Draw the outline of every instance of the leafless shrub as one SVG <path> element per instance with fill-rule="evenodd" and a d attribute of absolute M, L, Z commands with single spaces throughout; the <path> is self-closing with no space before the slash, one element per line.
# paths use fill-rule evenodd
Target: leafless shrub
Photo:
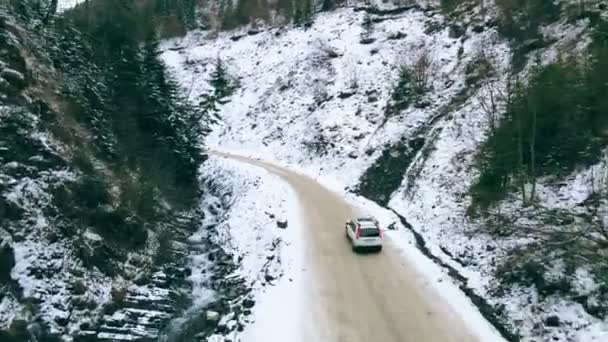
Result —
<path fill-rule="evenodd" d="M 350 75 L 348 84 L 350 89 L 353 90 L 358 89 L 359 87 L 359 81 L 357 71 L 355 68 L 352 68 L 350 72 Z"/>
<path fill-rule="evenodd" d="M 499 115 L 498 110 L 498 103 L 504 99 L 504 95 L 499 88 L 498 82 L 495 80 L 488 80 L 483 83 L 480 92 L 479 102 L 482 112 L 487 123 L 491 133 L 495 133 L 498 123 L 498 119 Z"/>
<path fill-rule="evenodd" d="M 316 105 L 319 106 L 325 102 L 328 101 L 329 97 L 326 84 L 322 81 L 320 81 L 315 83 L 313 90 L 313 98 Z"/>
<path fill-rule="evenodd" d="M 330 46 L 328 42 L 324 40 L 318 39 L 316 42 L 316 46 L 319 51 L 324 55 L 329 58 L 336 58 L 340 56 L 338 52 L 334 47 Z"/>
<path fill-rule="evenodd" d="M 417 47 L 418 51 L 412 60 L 403 62 L 400 67 L 400 74 L 402 78 L 407 78 L 407 82 L 411 83 L 411 87 L 415 94 L 420 95 L 430 90 L 430 80 L 434 70 L 434 63 L 431 50 L 422 44 L 422 47 Z"/>
<path fill-rule="evenodd" d="M 418 89 L 423 92 L 429 89 L 429 81 L 431 76 L 433 65 L 433 60 L 432 56 L 431 51 L 428 47 L 425 47 L 420 50 L 415 59 L 413 63 L 410 67 L 415 85 L 416 89 Z"/>

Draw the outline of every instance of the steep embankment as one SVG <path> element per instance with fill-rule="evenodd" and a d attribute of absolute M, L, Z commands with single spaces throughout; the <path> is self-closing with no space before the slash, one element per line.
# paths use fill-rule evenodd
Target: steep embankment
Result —
<path fill-rule="evenodd" d="M 220 161 L 221 165 L 229 165 L 234 161 L 241 164 L 241 169 L 260 168 L 269 172 L 262 182 L 271 182 L 273 177 L 278 177 L 290 186 L 294 193 L 283 192 L 285 198 L 292 202 L 296 196 L 299 215 L 289 227 L 300 241 L 290 241 L 282 247 L 301 254 L 305 262 L 301 269 L 287 269 L 298 284 L 278 284 L 279 289 L 268 289 L 269 294 L 276 296 L 282 288 L 289 288 L 291 295 L 297 298 L 305 306 L 304 310 L 295 312 L 293 317 L 297 322 L 296 328 L 289 329 L 281 328 L 278 334 L 272 329 L 252 336 L 260 340 L 282 341 L 286 339 L 302 341 L 311 340 L 333 341 L 346 339 L 350 341 L 366 341 L 377 339 L 384 341 L 402 341 L 410 339 L 429 341 L 502 341 L 499 335 L 470 304 L 460 298 L 447 299 L 437 293 L 437 289 L 428 286 L 433 270 L 413 263 L 414 259 L 402 259 L 400 245 L 391 239 L 392 232 L 385 230 L 386 239 L 382 253 L 358 257 L 351 250 L 349 243 L 345 241 L 343 224 L 352 217 L 371 213 L 370 207 L 355 207 L 339 194 L 324 187 L 311 178 L 263 161 L 226 154 L 217 153 L 218 158 L 225 158 L 232 161 Z M 281 313 L 256 309 L 256 318 L 280 319 Z M 396 226 L 395 217 L 378 212 L 381 226 Z M 258 199 L 265 200 L 265 193 L 258 190 Z M 451 305 L 459 301 L 458 309 Z M 288 331 L 284 336 L 279 333 L 284 330 Z M 273 234 L 267 231 L 261 234 Z"/>
<path fill-rule="evenodd" d="M 415 7 L 394 11 L 346 8 L 316 15 L 311 28 L 291 27 L 221 33 L 192 32 L 185 38 L 166 43 L 163 58 L 172 68 L 192 101 L 206 103 L 216 87 L 207 80 L 218 76 L 215 61 L 219 57 L 227 74 L 232 75 L 238 87 L 234 94 L 210 109 L 217 117 L 209 122 L 213 130 L 206 142 L 211 146 L 279 161 L 340 187 L 352 190 L 391 208 L 403 215 L 426 242 L 428 250 L 462 275 L 468 288 L 488 301 L 501 324 L 524 338 L 561 341 L 581 341 L 605 337 L 605 316 L 589 309 L 589 303 L 557 291 L 539 293 L 536 284 L 504 284 L 495 271 L 507 260 L 509 252 L 529 241 L 516 235 L 504 240 L 479 229 L 484 224 L 466 214 L 470 204 L 469 191 L 478 174 L 476 157 L 492 126 L 506 108 L 505 97 L 489 104 L 489 98 L 507 92 L 516 72 L 510 66 L 522 67 L 522 52 L 537 49 L 544 63 L 551 63 L 559 51 L 569 46 L 575 51 L 585 51 L 584 38 L 588 36 L 589 21 L 583 16 L 578 19 L 554 19 L 555 23 L 542 22 L 543 45 L 539 39 L 512 43 L 499 34 L 497 24 L 498 9 L 492 6 L 482 9 L 472 4 L 450 21 L 436 9 Z M 580 268 L 580 276 L 570 279 L 573 288 L 585 288 L 584 283 L 598 285 Z M 559 191 L 568 192 L 573 183 L 567 180 Z M 524 80 L 530 71 L 525 67 L 517 76 Z M 588 300 L 603 303 L 595 294 Z M 574 174 L 570 179 L 575 183 L 582 178 Z M 512 56 L 520 59 L 511 64 Z"/>
<path fill-rule="evenodd" d="M 189 305 L 191 286 L 186 280 L 192 273 L 188 253 L 195 251 L 194 256 L 206 253 L 215 246 L 207 239 L 186 244 L 186 239 L 199 228 L 201 214 L 210 220 L 225 208 L 219 206 L 212 211 L 198 204 L 201 195 L 197 170 L 204 157 L 200 148 L 198 126 L 187 123 L 195 112 L 180 100 L 163 64 L 156 57 L 156 42 L 150 38 L 142 45 L 132 30 L 135 17 L 116 3 L 95 9 L 95 26 L 81 18 L 77 12 L 61 18 L 48 14 L 45 2 L 20 0 L 0 3 L 0 192 L 0 341 L 85 341 L 155 340 L 171 319 Z M 208 277 L 226 272 L 231 262 L 221 267 L 196 265 L 209 275 L 204 279 L 197 275 L 197 280 L 209 288 L 223 281 Z"/>

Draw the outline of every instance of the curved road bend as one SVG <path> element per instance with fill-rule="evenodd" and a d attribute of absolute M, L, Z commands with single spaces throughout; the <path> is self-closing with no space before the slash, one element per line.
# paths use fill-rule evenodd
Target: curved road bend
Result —
<path fill-rule="evenodd" d="M 305 258 L 312 261 L 313 284 L 306 284 L 306 303 L 311 310 L 303 323 L 305 340 L 325 342 L 480 342 L 467 330 L 464 323 L 436 293 L 420 284 L 422 276 L 400 256 L 398 250 L 388 240 L 380 254 L 354 255 L 344 234 L 344 222 L 353 216 L 355 210 L 337 195 L 310 178 L 259 160 L 217 152 L 211 154 L 256 166 L 280 177 L 292 187 L 297 195 L 303 214 L 304 226 L 312 231 L 307 235 Z"/>

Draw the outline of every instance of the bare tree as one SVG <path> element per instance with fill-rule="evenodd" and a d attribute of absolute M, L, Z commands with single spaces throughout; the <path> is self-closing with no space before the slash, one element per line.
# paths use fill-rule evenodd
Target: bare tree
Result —
<path fill-rule="evenodd" d="M 480 95 L 479 100 L 480 106 L 490 129 L 490 133 L 493 134 L 496 130 L 498 124 L 499 112 L 499 103 L 506 101 L 506 94 L 503 93 L 500 88 L 501 81 L 495 78 L 496 70 L 497 68 L 495 59 L 486 55 L 484 47 L 482 46 L 478 53 L 477 59 L 484 62 L 487 66 L 487 69 L 484 76 L 481 80 Z M 509 77 L 510 79 L 512 73 L 510 69 L 506 72 L 507 82 L 510 82 Z"/>
<path fill-rule="evenodd" d="M 353 90 L 358 89 L 359 85 L 359 81 L 358 74 L 356 68 L 353 67 L 350 72 L 349 87 L 349 88 Z"/>
<path fill-rule="evenodd" d="M 424 93 L 429 87 L 429 82 L 432 71 L 433 64 L 433 60 L 432 56 L 431 51 L 428 47 L 423 47 L 419 52 L 416 57 L 413 63 L 410 67 L 415 85 L 416 91 L 419 93 Z"/>
<path fill-rule="evenodd" d="M 529 104 L 529 108 L 532 122 L 531 121 L 530 134 L 530 141 L 529 145 L 530 153 L 530 178 L 532 182 L 530 197 L 530 201 L 534 201 L 536 188 L 536 167 L 535 163 L 536 159 L 535 150 L 536 144 L 536 132 L 537 110 L 535 100 L 531 100 Z"/>
<path fill-rule="evenodd" d="M 502 94 L 498 88 L 498 83 L 494 80 L 484 80 L 482 84 L 481 91 L 481 95 L 479 101 L 481 108 L 490 129 L 490 133 L 493 134 L 496 130 L 498 123 L 498 103 L 500 100 Z"/>

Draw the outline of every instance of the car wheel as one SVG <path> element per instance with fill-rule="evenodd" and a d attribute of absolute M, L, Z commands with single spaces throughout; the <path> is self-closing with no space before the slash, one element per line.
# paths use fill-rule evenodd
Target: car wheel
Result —
<path fill-rule="evenodd" d="M 377 252 L 378 253 L 382 251 L 382 246 L 381 246 L 377 247 L 376 253 Z"/>
<path fill-rule="evenodd" d="M 354 245 L 352 246 L 352 250 L 354 253 L 358 253 L 359 249 Z"/>

